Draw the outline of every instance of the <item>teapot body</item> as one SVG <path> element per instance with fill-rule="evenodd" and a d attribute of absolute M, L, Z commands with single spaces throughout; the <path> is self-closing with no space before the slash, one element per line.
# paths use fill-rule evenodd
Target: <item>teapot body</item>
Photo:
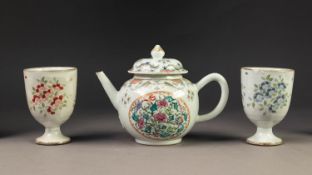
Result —
<path fill-rule="evenodd" d="M 104 89 L 112 103 L 119 113 L 119 117 L 123 127 L 133 136 L 137 143 L 149 145 L 166 145 L 175 144 L 181 142 L 182 137 L 189 132 L 195 123 L 212 119 L 219 115 L 225 107 L 228 97 L 228 86 L 226 81 L 223 76 L 217 73 L 208 74 L 195 84 L 184 78 L 182 75 L 188 72 L 177 59 L 169 58 L 163 58 L 165 54 L 164 50 L 157 44 L 151 52 L 152 58 L 142 58 L 135 62 L 133 66 L 128 72 L 135 75 L 133 78 L 125 82 L 118 92 L 103 71 L 96 73 Z M 221 88 L 221 94 L 220 99 L 216 107 L 210 112 L 202 115 L 198 115 L 199 102 L 198 95 L 198 91 L 212 81 L 218 82 Z"/>
<path fill-rule="evenodd" d="M 195 123 L 198 112 L 198 91 L 196 85 L 179 75 L 173 75 L 169 76 L 135 76 L 124 83 L 117 95 L 117 107 L 120 120 L 124 128 L 141 144 L 156 145 L 162 145 L 179 143 L 184 135 L 189 132 Z"/>

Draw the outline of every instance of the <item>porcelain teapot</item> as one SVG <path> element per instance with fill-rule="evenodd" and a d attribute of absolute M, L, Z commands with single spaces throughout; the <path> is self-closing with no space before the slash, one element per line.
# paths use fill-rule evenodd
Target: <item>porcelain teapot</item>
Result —
<path fill-rule="evenodd" d="M 195 84 L 181 76 L 189 71 L 184 69 L 180 61 L 170 58 L 163 58 L 165 54 L 164 50 L 157 44 L 151 51 L 152 58 L 145 58 L 138 60 L 128 72 L 134 74 L 133 78 L 125 82 L 118 92 L 105 74 L 101 72 L 96 73 L 103 87 L 115 108 L 118 112 L 120 121 L 122 125 L 135 139 L 137 143 L 148 145 L 168 145 L 180 143 L 184 135 L 188 133 L 196 122 L 206 121 L 215 117 L 224 109 L 228 98 L 228 86 L 224 77 L 217 73 L 212 73 L 203 77 L 200 81 Z M 221 87 L 221 96 L 218 104 L 211 112 L 203 115 L 198 115 L 199 105 L 199 101 L 198 92 L 207 84 L 212 81 L 217 81 Z"/>

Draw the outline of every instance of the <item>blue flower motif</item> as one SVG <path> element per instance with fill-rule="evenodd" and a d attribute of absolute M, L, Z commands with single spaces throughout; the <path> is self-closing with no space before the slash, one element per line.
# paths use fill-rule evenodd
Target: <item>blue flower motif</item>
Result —
<path fill-rule="evenodd" d="M 286 89 L 286 87 L 285 83 L 281 82 L 282 83 L 278 83 L 278 88 L 281 89 Z"/>
<path fill-rule="evenodd" d="M 269 89 L 271 88 L 270 82 L 269 81 L 265 81 L 261 83 L 260 88 L 261 90 L 265 92 Z"/>
<path fill-rule="evenodd" d="M 271 113 L 276 113 L 277 109 L 278 111 L 279 105 L 277 104 L 273 104 L 269 106 L 269 111 L 273 112 Z"/>
<path fill-rule="evenodd" d="M 255 95 L 254 93 L 253 98 L 247 98 L 253 103 L 250 103 L 249 106 L 252 104 L 253 108 L 257 107 L 254 105 L 258 105 L 260 111 L 261 111 L 265 110 L 265 114 L 267 112 L 275 113 L 280 109 L 284 107 L 287 101 L 287 97 L 288 97 L 287 93 L 285 92 L 287 87 L 286 85 L 281 78 L 279 79 L 272 77 L 270 75 L 261 78 L 264 80 L 262 83 L 254 85 L 255 89 L 254 88 Z"/>
<path fill-rule="evenodd" d="M 273 95 L 276 91 L 276 89 L 275 88 L 271 88 L 267 90 L 265 94 L 267 98 L 268 97 L 272 97 Z"/>
<path fill-rule="evenodd" d="M 264 95 L 261 93 L 256 93 L 254 96 L 254 100 L 257 102 L 262 102 L 264 99 Z"/>
<path fill-rule="evenodd" d="M 138 102 L 136 106 L 136 111 L 137 111 L 142 108 L 142 102 Z"/>
<path fill-rule="evenodd" d="M 283 95 L 279 96 L 278 96 L 274 102 L 274 104 L 279 104 L 277 105 L 283 104 L 285 100 L 285 96 Z"/>

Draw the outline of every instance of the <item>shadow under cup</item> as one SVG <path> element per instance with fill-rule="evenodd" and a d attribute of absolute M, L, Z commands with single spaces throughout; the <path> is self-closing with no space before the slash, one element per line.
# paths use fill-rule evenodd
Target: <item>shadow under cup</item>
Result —
<path fill-rule="evenodd" d="M 37 143 L 44 144 L 57 144 L 70 141 L 68 137 L 62 135 L 60 128 L 61 124 L 68 120 L 72 113 L 73 112 L 76 98 L 77 80 L 77 69 L 74 67 L 41 67 L 39 68 L 32 68 L 24 69 L 24 76 L 26 95 L 28 106 L 31 113 L 36 120 L 40 123 L 46 127 L 45 134 L 37 139 Z"/>
<path fill-rule="evenodd" d="M 278 123 L 284 118 L 288 111 L 290 105 L 293 86 L 294 78 L 294 70 L 285 68 L 256 67 L 242 67 L 241 70 L 241 85 L 242 99 L 244 110 L 247 116 L 257 127 L 257 131 L 260 130 L 264 131 L 268 133 L 272 132 L 272 127 Z"/>

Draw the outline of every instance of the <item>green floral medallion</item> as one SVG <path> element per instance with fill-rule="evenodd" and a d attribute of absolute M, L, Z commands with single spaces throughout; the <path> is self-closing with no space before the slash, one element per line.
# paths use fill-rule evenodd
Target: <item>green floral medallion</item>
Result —
<path fill-rule="evenodd" d="M 258 108 L 261 112 L 262 110 L 265 116 L 268 112 L 271 113 L 275 113 L 279 110 L 285 107 L 287 104 L 288 99 L 289 95 L 286 91 L 287 85 L 288 84 L 284 83 L 284 79 L 280 76 L 276 78 L 271 77 L 271 75 L 267 75 L 266 77 L 262 77 L 263 81 L 259 84 L 254 84 L 254 90 L 253 97 L 249 97 L 250 102 L 248 104 L 247 102 L 247 107 Z"/>
<path fill-rule="evenodd" d="M 189 110 L 186 104 L 180 99 L 175 98 L 168 92 L 160 91 L 156 91 L 158 92 L 153 92 L 140 97 L 134 101 L 131 105 L 129 112 L 129 118 L 130 122 L 135 129 L 135 130 L 146 137 L 153 139 L 171 139 L 176 137 L 182 134 L 184 130 L 188 127 L 190 119 Z"/>

